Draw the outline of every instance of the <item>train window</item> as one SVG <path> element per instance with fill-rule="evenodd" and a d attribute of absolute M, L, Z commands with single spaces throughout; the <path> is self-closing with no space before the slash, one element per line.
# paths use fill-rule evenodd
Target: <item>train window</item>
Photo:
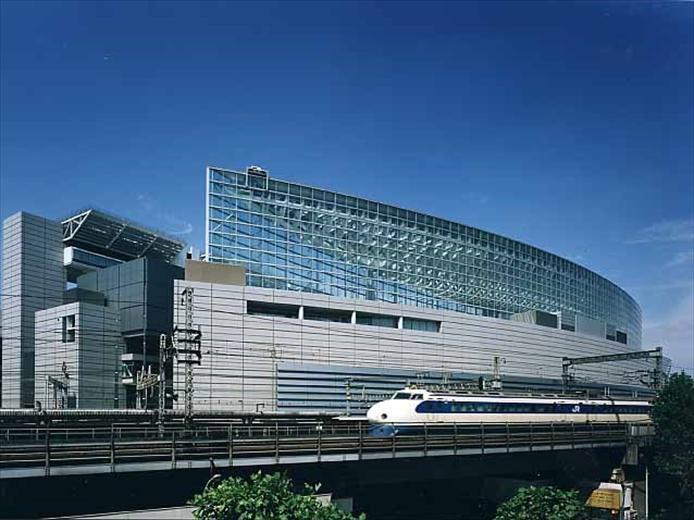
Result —
<path fill-rule="evenodd" d="M 419 400 L 423 399 L 423 394 L 413 394 L 411 398 L 414 399 Z"/>
<path fill-rule="evenodd" d="M 410 395 L 412 394 L 405 392 L 399 392 L 395 394 L 392 399 L 410 399 Z"/>

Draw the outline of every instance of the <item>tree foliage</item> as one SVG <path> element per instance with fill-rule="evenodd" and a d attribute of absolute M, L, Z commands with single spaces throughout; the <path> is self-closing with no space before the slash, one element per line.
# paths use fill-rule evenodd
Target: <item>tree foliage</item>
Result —
<path fill-rule="evenodd" d="M 694 379 L 683 373 L 672 375 L 666 384 L 658 393 L 652 411 L 652 417 L 656 430 L 653 446 L 654 452 L 654 460 L 657 470 L 662 473 L 671 475 L 679 479 L 680 489 L 680 496 L 678 500 L 690 501 L 694 495 Z"/>
<path fill-rule="evenodd" d="M 551 486 L 538 487 L 531 486 L 526 488 L 520 488 L 513 497 L 498 507 L 494 520 L 577 520 L 586 518 L 586 510 L 579 496 L 577 491 L 564 491 Z"/>
<path fill-rule="evenodd" d="M 338 509 L 333 505 L 323 505 L 311 495 L 317 492 L 320 485 L 304 485 L 304 493 L 294 493 L 292 481 L 285 475 L 277 473 L 269 474 L 257 472 L 247 480 L 240 477 L 232 477 L 221 482 L 217 487 L 206 490 L 192 499 L 190 504 L 197 507 L 193 515 L 199 520 L 356 520 L 353 516 Z M 358 520 L 365 520 L 365 515 L 359 515 Z"/>

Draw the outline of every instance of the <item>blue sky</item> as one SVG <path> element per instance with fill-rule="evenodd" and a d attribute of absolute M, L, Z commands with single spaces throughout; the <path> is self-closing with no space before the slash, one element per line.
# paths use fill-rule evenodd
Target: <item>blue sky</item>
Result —
<path fill-rule="evenodd" d="M 663 343 L 677 367 L 693 367 L 694 263 L 694 3 L 635 2 L 631 3 L 587 2 L 301 3 L 11 2 L 0 3 L 0 217 L 22 209 L 58 219 L 90 204 L 178 235 L 200 248 L 204 241 L 204 171 L 206 164 L 236 168 L 258 163 L 280 177 L 389 202 L 494 231 L 555 252 L 601 273 L 629 291 L 643 306 L 645 347 Z"/>

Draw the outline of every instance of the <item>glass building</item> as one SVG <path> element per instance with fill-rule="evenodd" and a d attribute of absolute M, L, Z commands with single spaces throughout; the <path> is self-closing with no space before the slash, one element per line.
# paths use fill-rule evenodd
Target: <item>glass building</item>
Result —
<path fill-rule="evenodd" d="M 448 310 L 497 318 L 510 318 L 513 314 L 536 310 L 558 314 L 561 329 L 573 331 L 584 317 L 603 323 L 606 339 L 641 347 L 641 312 L 637 303 L 623 290 L 608 280 L 581 266 L 535 247 L 492 233 L 425 214 L 374 201 L 270 178 L 267 171 L 251 166 L 244 172 L 209 167 L 207 171 L 206 254 L 210 262 L 242 264 L 247 267 L 247 284 L 251 286 L 328 294 L 341 297 L 372 300 Z"/>

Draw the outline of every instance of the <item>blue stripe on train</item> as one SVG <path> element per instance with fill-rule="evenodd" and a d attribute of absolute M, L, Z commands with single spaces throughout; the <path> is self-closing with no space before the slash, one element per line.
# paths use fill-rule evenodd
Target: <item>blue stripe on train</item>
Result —
<path fill-rule="evenodd" d="M 418 413 L 488 413 L 513 414 L 519 413 L 540 414 L 567 414 L 574 413 L 597 414 L 648 414 L 651 407 L 646 405 L 624 405 L 561 403 L 517 403 L 483 402 L 434 401 L 430 400 L 419 403 L 414 410 Z"/>

